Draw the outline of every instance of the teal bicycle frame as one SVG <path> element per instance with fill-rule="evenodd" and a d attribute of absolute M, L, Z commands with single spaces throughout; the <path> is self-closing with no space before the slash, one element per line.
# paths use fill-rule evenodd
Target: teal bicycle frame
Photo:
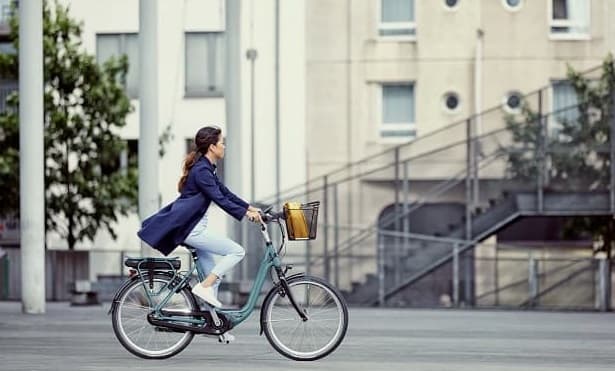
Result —
<path fill-rule="evenodd" d="M 265 224 L 261 224 L 261 229 L 266 243 L 264 248 L 265 250 L 256 278 L 250 292 L 247 303 L 240 310 L 230 309 L 213 309 L 218 313 L 223 314 L 228 319 L 231 329 L 247 319 L 253 311 L 267 276 L 271 269 L 281 270 L 281 261 L 277 251 L 273 246 Z M 152 300 L 152 296 L 157 296 L 172 283 L 174 287 L 170 289 L 166 297 L 152 309 L 158 320 L 166 321 L 183 322 L 201 326 L 207 322 L 203 319 L 198 319 L 181 316 L 163 316 L 162 309 L 175 293 L 175 287 L 182 287 L 187 284 L 196 269 L 199 282 L 203 281 L 205 277 L 205 273 L 198 262 L 198 257 L 193 253 L 195 264 L 179 282 L 175 283 L 182 275 L 173 269 L 174 275 L 170 281 L 156 293 L 150 294 L 150 290 L 145 289 L 151 306 Z M 139 268 L 138 273 L 143 284 L 146 285 L 147 279 L 143 277 L 142 271 Z M 168 261 L 168 259 L 160 258 L 160 262 Z"/>

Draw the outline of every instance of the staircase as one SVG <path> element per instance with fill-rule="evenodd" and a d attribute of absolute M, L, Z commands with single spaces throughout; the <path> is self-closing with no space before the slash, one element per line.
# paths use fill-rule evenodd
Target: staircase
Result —
<path fill-rule="evenodd" d="M 471 222 L 472 239 L 468 241 L 463 240 L 466 230 L 465 220 L 461 220 L 456 226 L 449 227 L 450 231 L 441 241 L 422 242 L 419 249 L 409 249 L 401 264 L 405 280 L 397 285 L 393 285 L 391 272 L 395 270 L 391 259 L 385 259 L 385 277 L 389 277 L 384 287 L 390 288 L 383 295 L 388 304 L 407 304 L 407 298 L 416 296 L 417 287 L 421 280 L 445 266 L 448 270 L 437 275 L 438 279 L 446 279 L 450 282 L 451 263 L 453 259 L 452 246 L 456 243 L 460 253 L 470 250 L 479 242 L 494 234 L 520 217 L 544 215 L 555 216 L 586 216 L 611 214 L 609 192 L 546 192 L 542 194 L 543 204 L 540 208 L 538 193 L 522 192 L 506 194 L 484 211 L 476 209 Z M 374 305 L 379 303 L 378 294 L 379 280 L 375 275 L 368 275 L 365 284 L 355 284 L 352 291 L 346 293 L 348 301 L 364 305 Z M 412 305 L 416 306 L 437 304 L 432 301 L 425 302 L 413 302 Z M 423 282 L 423 286 L 433 289 L 434 281 L 427 285 Z M 446 291 L 446 284 L 441 288 Z"/>

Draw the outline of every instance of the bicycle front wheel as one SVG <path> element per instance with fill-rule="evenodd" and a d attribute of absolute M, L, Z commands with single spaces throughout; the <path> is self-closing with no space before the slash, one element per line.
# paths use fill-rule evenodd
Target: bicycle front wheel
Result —
<path fill-rule="evenodd" d="M 286 294 L 282 295 L 278 290 L 268 296 L 263 304 L 263 311 L 262 322 L 263 330 L 270 344 L 281 354 L 291 359 L 303 361 L 315 360 L 326 356 L 335 350 L 344 339 L 348 324 L 348 312 L 346 304 L 339 291 L 322 279 L 308 276 L 292 277 L 288 281 L 288 286 L 293 298 L 300 309 L 308 316 L 306 322 L 301 318 L 291 303 Z"/>
<path fill-rule="evenodd" d="M 186 312 L 186 318 L 192 318 L 189 314 L 198 308 L 194 298 L 187 287 L 176 293 L 169 293 L 168 283 L 172 277 L 157 273 L 151 280 L 152 284 L 151 289 L 147 283 L 145 287 L 140 279 L 136 279 L 124 289 L 112 314 L 113 329 L 116 336 L 122 345 L 130 352 L 142 358 L 151 359 L 162 359 L 170 357 L 182 351 L 193 339 L 194 333 L 189 331 L 183 332 L 178 332 L 165 328 L 157 327 L 150 324 L 147 319 L 147 315 L 152 312 L 155 306 L 168 295 L 172 295 L 163 309 L 181 314 Z M 150 296 L 145 290 L 159 294 L 155 296 Z"/>

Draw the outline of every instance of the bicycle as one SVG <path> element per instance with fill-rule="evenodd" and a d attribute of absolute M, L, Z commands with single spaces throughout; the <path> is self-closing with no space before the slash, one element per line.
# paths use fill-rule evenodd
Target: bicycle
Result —
<path fill-rule="evenodd" d="M 223 309 L 206 306 L 210 309 L 202 311 L 191 291 L 190 278 L 196 270 L 199 282 L 206 276 L 198 263 L 198 257 L 194 248 L 183 244 L 191 252 L 194 263 L 188 272 L 179 272 L 181 264 L 180 258 L 127 258 L 124 264 L 131 268 L 131 276 L 117 291 L 108 314 L 112 314 L 113 330 L 120 343 L 130 352 L 137 356 L 148 359 L 162 359 L 171 357 L 179 353 L 189 345 L 195 334 L 217 335 L 223 343 L 226 338 L 224 334 L 247 319 L 253 312 L 268 272 L 274 284 L 263 300 L 260 315 L 260 335 L 264 334 L 275 350 L 287 358 L 300 361 L 316 360 L 328 355 L 336 349 L 344 339 L 348 325 L 348 312 L 346 302 L 338 290 L 323 279 L 301 273 L 285 276 L 292 266 L 282 264 L 281 253 L 286 241 L 282 221 L 284 219 L 289 240 L 314 239 L 316 234 L 316 223 L 319 201 L 301 205 L 299 209 L 302 217 L 308 216 L 302 231 L 296 228 L 296 222 L 288 219 L 294 211 L 285 207 L 284 211 L 275 213 L 270 206 L 262 212 L 263 222 L 260 226 L 265 243 L 264 255 L 247 301 L 241 309 Z M 274 248 L 267 225 L 272 223 L 279 225 L 282 238 L 279 248 Z M 310 236 L 297 236 L 307 231 Z"/>

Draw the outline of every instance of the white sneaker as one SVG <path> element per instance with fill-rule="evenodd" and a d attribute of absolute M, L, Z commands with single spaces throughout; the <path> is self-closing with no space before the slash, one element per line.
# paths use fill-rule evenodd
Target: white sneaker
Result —
<path fill-rule="evenodd" d="M 219 336 L 219 337 L 218 341 L 221 343 L 229 344 L 235 341 L 235 336 L 231 334 L 228 332 L 225 333 Z"/>
<path fill-rule="evenodd" d="M 221 307 L 222 304 L 216 297 L 213 287 L 204 287 L 200 284 L 196 284 L 191 290 L 194 295 L 200 298 L 209 304 L 215 307 Z"/>
<path fill-rule="evenodd" d="M 226 332 L 226 333 L 219 335 L 203 334 L 204 337 L 213 338 L 213 337 L 217 337 L 219 343 L 228 344 L 229 344 L 235 341 L 236 337 L 229 332 Z"/>

